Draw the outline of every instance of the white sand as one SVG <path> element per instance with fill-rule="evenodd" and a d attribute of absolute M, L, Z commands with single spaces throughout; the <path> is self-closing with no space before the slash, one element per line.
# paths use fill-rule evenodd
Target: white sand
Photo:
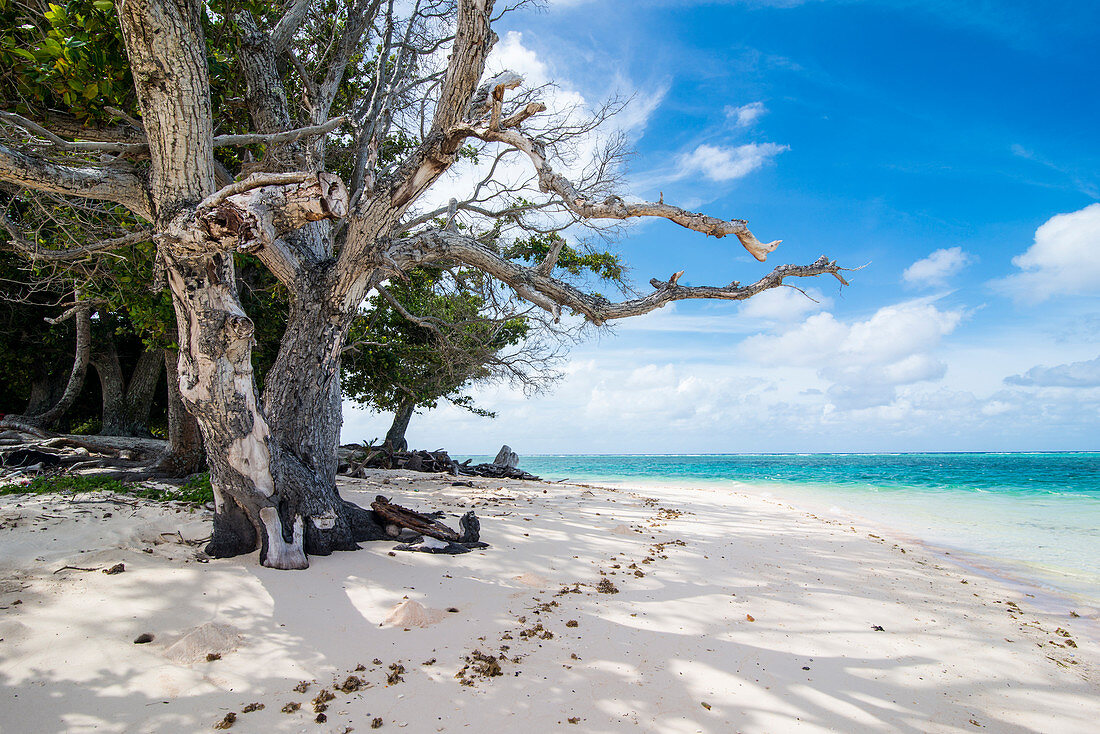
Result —
<path fill-rule="evenodd" d="M 230 711 L 238 714 L 232 732 L 366 732 L 378 716 L 385 731 L 606 732 L 1095 732 L 1100 719 L 1099 642 L 1086 635 L 1088 619 L 1042 613 L 1024 593 L 957 568 L 875 530 L 830 523 L 775 502 L 712 490 L 661 490 L 659 500 L 631 491 L 481 480 L 471 489 L 425 475 L 394 473 L 384 489 L 375 481 L 348 481 L 345 496 L 365 504 L 380 490 L 402 505 L 454 513 L 476 508 L 489 549 L 458 556 L 389 552 L 393 543 L 365 543 L 363 551 L 313 559 L 308 572 L 280 572 L 258 567 L 255 556 L 198 563 L 191 542 L 209 533 L 208 518 L 149 503 L 117 504 L 56 498 L 0 499 L 0 732 L 207 732 Z M 311 699 L 353 674 L 366 686 L 328 701 L 325 723 L 315 723 Z M 478 677 L 495 666 L 473 658 L 474 650 L 500 658 L 500 677 Z M 100 570 L 124 562 L 124 574 L 59 569 L 67 565 Z M 400 682 L 386 683 L 393 663 L 404 667 Z M 619 593 L 598 593 L 599 582 L 608 580 Z M 150 644 L 132 643 L 142 632 L 155 635 Z M 303 705 L 293 714 L 279 710 L 292 701 Z M 292 690 L 302 680 L 312 681 L 306 694 Z M 262 703 L 264 709 L 243 714 L 249 703 Z"/>

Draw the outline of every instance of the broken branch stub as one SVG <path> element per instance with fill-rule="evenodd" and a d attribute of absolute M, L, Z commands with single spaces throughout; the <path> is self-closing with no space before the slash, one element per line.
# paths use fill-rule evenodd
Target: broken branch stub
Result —
<path fill-rule="evenodd" d="M 273 245 L 278 238 L 311 222 L 345 217 L 348 210 L 348 191 L 339 176 L 329 173 L 308 174 L 293 173 L 289 174 L 256 174 L 226 187 L 207 198 L 193 211 L 181 213 L 171 224 L 164 236 L 171 244 L 182 250 L 199 253 L 235 248 L 246 252 Z"/>

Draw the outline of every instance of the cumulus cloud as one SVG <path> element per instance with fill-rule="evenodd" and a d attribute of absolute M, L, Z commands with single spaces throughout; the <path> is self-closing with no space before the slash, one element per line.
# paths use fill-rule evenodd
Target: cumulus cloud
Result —
<path fill-rule="evenodd" d="M 762 293 L 744 302 L 740 310 L 740 316 L 747 319 L 756 319 L 772 322 L 792 322 L 809 313 L 818 312 L 832 304 L 832 299 L 824 296 L 819 290 L 812 288 L 805 289 L 806 293 L 790 288 L 776 288 Z"/>
<path fill-rule="evenodd" d="M 727 118 L 731 120 L 737 127 L 748 127 L 752 125 L 766 113 L 767 109 L 763 102 L 756 102 L 736 107 L 732 106 L 726 107 L 725 111 Z"/>
<path fill-rule="evenodd" d="M 701 144 L 692 151 L 681 156 L 678 161 L 676 178 L 683 178 L 696 174 L 702 174 L 713 181 L 722 182 L 742 178 L 764 166 L 782 152 L 789 150 L 789 146 L 772 143 L 750 143 L 739 146 L 730 147 Z"/>
<path fill-rule="evenodd" d="M 1100 356 L 1093 360 L 1076 362 L 1049 367 L 1045 366 L 1037 366 L 1020 375 L 1014 375 L 1004 379 L 1007 384 L 1023 386 L 1054 387 L 1100 387 Z"/>
<path fill-rule="evenodd" d="M 811 315 L 801 324 L 782 333 L 750 337 L 741 344 L 741 353 L 755 362 L 766 365 L 797 365 L 817 368 L 818 376 L 832 384 L 827 393 L 838 408 L 857 409 L 890 404 L 895 398 L 899 386 L 942 379 L 946 372 L 946 365 L 933 354 L 943 337 L 954 330 L 963 317 L 962 310 L 941 310 L 928 300 L 924 299 L 883 307 L 866 320 L 843 323 L 827 312 Z"/>
<path fill-rule="evenodd" d="M 530 132 L 556 126 L 584 127 L 600 104 L 580 91 L 572 81 L 561 76 L 553 64 L 535 50 L 522 32 L 508 31 L 494 47 L 486 63 L 486 79 L 507 69 L 522 76 L 524 89 L 539 88 L 540 100 L 548 107 L 547 112 L 533 116 L 524 126 Z M 667 85 L 645 90 L 634 90 L 630 80 L 617 76 L 615 80 L 622 94 L 631 99 L 621 110 L 593 131 L 570 139 L 568 143 L 551 152 L 554 169 L 570 180 L 577 181 L 609 142 L 621 136 L 630 137 L 640 134 L 668 91 Z M 480 156 L 477 162 L 462 160 L 451 167 L 417 203 L 424 212 L 445 206 L 451 198 L 464 202 L 479 183 L 492 170 L 495 184 L 481 191 L 482 197 L 490 196 L 489 192 L 505 190 L 536 200 L 542 196 L 537 187 L 530 161 L 523 154 L 513 151 L 496 161 L 497 146 L 490 146 L 490 154 Z M 547 214 L 548 223 L 562 224 L 568 219 Z"/>
<path fill-rule="evenodd" d="M 995 286 L 1023 302 L 1041 302 L 1057 294 L 1100 293 L 1100 203 L 1095 203 L 1078 211 L 1054 216 L 1037 229 L 1034 244 L 1023 253 L 1013 258 L 1012 263 L 1022 271 L 995 282 Z"/>
<path fill-rule="evenodd" d="M 970 255 L 957 247 L 936 250 L 926 257 L 913 263 L 903 273 L 903 280 L 911 285 L 927 287 L 937 287 L 945 285 L 947 280 L 962 270 L 972 259 Z"/>

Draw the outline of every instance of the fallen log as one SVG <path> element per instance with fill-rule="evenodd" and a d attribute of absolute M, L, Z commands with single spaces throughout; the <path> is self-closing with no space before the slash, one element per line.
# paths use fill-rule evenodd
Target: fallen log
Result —
<path fill-rule="evenodd" d="M 379 495 L 371 505 L 373 511 L 388 534 L 405 539 L 408 531 L 415 535 L 406 539 L 413 541 L 395 546 L 393 550 L 449 554 L 458 554 L 490 546 L 480 540 L 480 522 L 473 511 L 468 511 L 460 518 L 459 523 L 462 532 L 458 533 L 436 521 L 445 514 L 441 512 L 425 514 L 391 503 L 386 497 Z"/>
<path fill-rule="evenodd" d="M 462 539 L 457 532 L 436 521 L 435 516 L 421 513 L 393 504 L 384 496 L 378 495 L 371 506 L 374 511 L 384 522 L 380 523 L 385 527 L 388 523 L 401 528 L 407 528 L 419 534 L 450 542 L 456 542 Z"/>

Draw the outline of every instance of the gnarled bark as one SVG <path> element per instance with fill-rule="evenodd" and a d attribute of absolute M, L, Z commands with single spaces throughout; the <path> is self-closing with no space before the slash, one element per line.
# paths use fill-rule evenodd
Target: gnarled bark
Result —
<path fill-rule="evenodd" d="M 116 345 L 113 339 L 106 337 L 93 354 L 92 361 L 100 380 L 102 403 L 101 435 L 128 436 L 149 436 L 148 424 L 150 411 L 163 366 L 163 356 L 160 350 L 143 350 L 135 364 L 129 380 L 125 380 Z"/>
<path fill-rule="evenodd" d="M 400 405 L 395 412 L 393 420 L 384 440 L 385 444 L 395 451 L 407 451 L 408 443 L 405 435 L 415 409 L 414 403 L 409 402 Z"/>

